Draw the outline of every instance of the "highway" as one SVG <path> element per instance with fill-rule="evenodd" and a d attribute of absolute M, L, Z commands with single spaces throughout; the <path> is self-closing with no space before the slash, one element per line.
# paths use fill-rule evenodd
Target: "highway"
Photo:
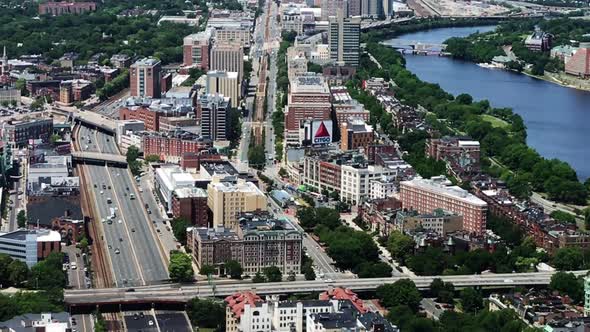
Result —
<path fill-rule="evenodd" d="M 345 279 L 328 282 L 319 280 L 311 281 L 301 281 L 254 284 L 250 282 L 242 281 L 238 283 L 216 283 L 209 285 L 190 286 L 177 284 L 137 287 L 130 291 L 114 288 L 106 289 L 78 290 L 65 290 L 65 302 L 71 306 L 82 305 L 124 303 L 183 302 L 195 297 L 226 296 L 238 292 L 253 291 L 260 295 L 271 295 L 325 291 L 329 287 L 342 287 L 357 291 L 372 291 L 384 284 L 392 283 L 398 280 L 406 278 L 413 280 L 418 288 L 427 289 L 435 278 L 439 278 L 446 282 L 452 282 L 456 288 L 467 287 L 505 288 L 517 286 L 548 285 L 553 272 L 535 272 L 530 273 L 493 274 L 448 276 L 431 276 L 411 277 L 401 276 L 386 278 L 354 279 Z M 572 272 L 576 275 L 585 275 L 589 270 Z"/>
<path fill-rule="evenodd" d="M 93 165 L 85 165 L 86 170 L 92 191 L 91 192 L 99 218 L 95 223 L 104 235 L 105 247 L 108 252 L 107 256 L 113 271 L 115 286 L 124 287 L 144 285 L 168 279 L 167 266 L 159 248 L 159 242 L 134 184 L 132 176 L 128 169 Z M 91 144 L 80 138 L 80 144 L 88 145 L 88 151 L 113 154 L 119 153 L 112 136 L 81 126 L 80 135 L 85 138 L 91 137 Z M 115 209 L 116 216 L 111 224 L 105 222 L 111 213 L 110 208 Z M 135 200 L 130 199 L 132 193 L 136 196 Z M 106 202 L 110 197 L 112 204 Z"/>

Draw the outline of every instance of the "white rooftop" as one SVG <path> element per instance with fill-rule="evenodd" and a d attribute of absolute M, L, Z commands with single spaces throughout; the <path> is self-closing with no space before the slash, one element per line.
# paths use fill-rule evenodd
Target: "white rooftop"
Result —
<path fill-rule="evenodd" d="M 449 181 L 443 176 L 433 177 L 430 179 L 425 179 L 417 177 L 409 181 L 402 181 L 400 186 L 407 186 L 419 188 L 427 191 L 451 198 L 461 200 L 470 204 L 481 206 L 487 206 L 487 203 L 474 195 L 459 187 L 449 185 Z"/>

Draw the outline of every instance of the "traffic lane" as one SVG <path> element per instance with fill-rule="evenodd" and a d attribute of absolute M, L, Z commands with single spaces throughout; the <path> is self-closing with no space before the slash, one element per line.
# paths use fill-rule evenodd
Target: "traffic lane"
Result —
<path fill-rule="evenodd" d="M 131 248 L 131 242 L 123 228 L 121 215 L 123 211 L 112 196 L 112 186 L 108 180 L 107 172 L 104 166 L 99 166 L 89 165 L 91 177 L 97 186 L 94 190 L 96 202 L 100 220 L 96 220 L 102 228 L 107 247 L 105 249 L 110 258 L 113 268 L 116 281 L 118 287 L 124 287 L 127 285 L 141 285 L 141 279 Z M 112 224 L 108 224 L 107 219 L 110 215 L 110 207 L 114 208 L 117 207 L 116 213 L 116 217 L 112 220 Z M 103 183 L 108 186 L 111 186 L 111 190 L 102 188 Z M 109 196 L 113 202 L 110 204 L 106 203 Z M 95 179 L 99 179 L 106 182 L 99 182 Z M 121 223 L 117 222 L 121 218 Z M 119 254 L 116 253 L 118 248 Z M 99 193 L 103 190 L 103 194 Z M 105 222 L 101 222 L 104 218 Z"/>
<path fill-rule="evenodd" d="M 137 283 L 141 284 L 139 274 L 136 268 L 135 260 L 132 256 L 131 243 L 129 238 L 124 238 L 125 233 L 118 221 L 121 216 L 121 209 L 115 201 L 111 204 L 107 204 L 107 200 L 111 195 L 112 191 L 108 189 L 102 189 L 102 183 L 95 182 L 97 185 L 95 192 L 97 207 L 101 220 L 99 221 L 102 228 L 105 239 L 106 247 L 104 248 L 109 256 L 112 264 L 116 281 L 118 287 L 124 287 L 129 284 L 133 285 Z M 105 180 L 104 184 L 110 186 L 104 166 L 90 166 L 95 178 Z M 116 216 L 112 222 L 112 224 L 108 224 L 107 220 L 110 215 L 110 207 L 114 208 L 117 207 Z M 115 254 L 118 248 L 120 254 Z M 102 196 L 99 191 L 103 191 Z M 101 222 L 104 218 L 105 222 Z"/>
<path fill-rule="evenodd" d="M 131 231 L 130 236 L 136 245 L 138 256 L 138 260 L 141 260 L 142 271 L 147 281 L 153 281 L 155 276 L 157 275 L 158 264 L 156 261 L 152 251 L 153 246 L 146 246 L 150 243 L 156 244 L 144 236 L 145 229 L 141 227 L 144 223 L 138 222 L 138 219 L 143 218 L 131 202 L 130 197 L 127 193 L 131 193 L 131 190 L 127 191 L 127 187 L 124 183 L 126 175 L 126 171 L 123 171 L 121 175 L 117 176 L 117 172 L 113 172 L 112 168 L 109 172 L 113 180 L 113 184 L 122 208 L 128 218 L 125 219 Z"/>
<path fill-rule="evenodd" d="M 445 311 L 441 306 L 434 301 L 434 299 L 428 298 L 424 298 L 420 303 L 421 306 L 428 315 L 436 320 L 439 320 L 440 315 Z"/>
<path fill-rule="evenodd" d="M 157 223 L 165 226 L 169 224 L 164 225 L 163 221 L 168 219 L 163 216 L 160 209 L 160 204 L 158 204 L 154 195 L 153 190 L 149 183 L 151 181 L 152 173 L 148 172 L 147 174 L 141 177 L 139 186 L 143 189 L 140 193 L 143 205 L 147 203 L 150 208 L 152 212 L 153 219 L 151 220 L 156 220 L 156 224 Z M 167 250 L 172 250 L 177 249 L 177 242 L 172 232 L 170 231 L 163 231 L 161 237 L 162 243 Z"/>
<path fill-rule="evenodd" d="M 186 315 L 182 312 L 156 312 L 156 317 L 158 325 L 160 331 L 165 332 L 191 332 L 192 330 L 190 323 Z"/>
<path fill-rule="evenodd" d="M 120 169 L 120 176 L 116 176 L 116 180 L 113 178 L 117 194 L 124 210 L 130 217 L 128 223 L 136 231 L 130 233 L 135 242 L 142 257 L 142 264 L 145 275 L 149 281 L 159 281 L 168 279 L 168 274 L 160 251 L 157 246 L 157 239 L 151 229 L 152 225 L 148 215 L 145 211 L 144 206 L 141 206 L 141 201 L 137 199 L 131 200 L 129 194 L 133 193 L 137 197 L 139 195 L 134 186 L 131 174 L 127 169 Z M 110 175 L 114 174 L 113 168 Z M 127 197 L 124 193 L 128 193 Z M 144 264 L 144 259 L 147 264 Z"/>
<path fill-rule="evenodd" d="M 73 315 L 72 317 L 74 318 L 75 324 L 76 325 L 72 324 L 72 327 L 80 332 L 93 332 L 94 330 L 94 325 L 92 317 L 93 316 L 88 314 L 86 315 Z"/>
<path fill-rule="evenodd" d="M 158 243 L 161 242 L 157 234 L 162 234 L 154 231 L 154 225 L 146 211 L 144 206 L 141 200 L 132 200 L 128 199 L 129 207 L 136 217 L 134 220 L 134 225 L 140 228 L 135 230 L 139 236 L 142 246 L 149 253 L 153 270 L 153 280 L 164 280 L 168 279 L 167 267 L 163 255 L 166 254 L 161 252 Z M 138 192 L 131 174 L 127 169 L 121 175 L 121 184 L 130 189 L 130 192 L 139 198 L 139 192 Z M 164 232 L 163 228 L 160 232 Z"/>

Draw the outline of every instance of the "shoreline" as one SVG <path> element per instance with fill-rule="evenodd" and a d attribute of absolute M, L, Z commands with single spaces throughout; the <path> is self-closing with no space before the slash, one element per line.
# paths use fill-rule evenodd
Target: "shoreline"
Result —
<path fill-rule="evenodd" d="M 590 79 L 589 82 L 589 86 L 585 88 L 586 87 L 575 86 L 559 80 L 551 76 L 547 75 L 540 76 L 529 73 L 525 71 L 519 71 L 492 64 L 493 63 L 478 63 L 470 61 L 471 62 L 482 68 L 496 70 L 503 70 L 525 75 L 533 78 L 541 80 L 567 88 L 569 88 L 581 91 L 585 91 L 590 92 Z"/>

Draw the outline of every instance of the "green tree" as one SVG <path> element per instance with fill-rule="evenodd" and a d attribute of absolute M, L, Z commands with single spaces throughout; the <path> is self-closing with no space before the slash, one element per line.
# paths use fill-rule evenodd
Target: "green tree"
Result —
<path fill-rule="evenodd" d="M 359 266 L 357 274 L 359 278 L 376 278 L 391 277 L 392 268 L 389 264 L 382 262 L 364 262 Z"/>
<path fill-rule="evenodd" d="M 78 245 L 80 249 L 84 252 L 87 252 L 89 244 L 88 239 L 85 237 L 84 237 L 79 241 Z"/>
<path fill-rule="evenodd" d="M 242 279 L 243 269 L 239 262 L 235 260 L 230 260 L 225 263 L 225 269 L 227 274 L 233 279 Z"/>
<path fill-rule="evenodd" d="M 188 301 L 186 311 L 188 316 L 193 326 L 201 328 L 213 329 L 220 332 L 225 330 L 225 305 L 221 302 L 216 301 L 213 299 L 201 299 L 196 297 Z"/>
<path fill-rule="evenodd" d="M 461 299 L 462 307 L 464 312 L 469 312 L 473 313 L 478 311 L 483 308 L 483 297 L 481 293 L 473 288 L 466 288 L 461 291 Z"/>
<path fill-rule="evenodd" d="M 549 287 L 553 290 L 560 292 L 562 294 L 567 295 L 571 298 L 576 302 L 582 301 L 584 297 L 584 290 L 583 283 L 572 273 L 568 273 L 560 271 L 552 275 Z"/>
<path fill-rule="evenodd" d="M 139 156 L 139 149 L 135 146 L 133 145 L 128 148 L 126 155 L 126 160 L 128 164 L 130 170 L 133 175 L 136 176 L 140 174 L 141 172 L 141 164 L 138 160 Z"/>
<path fill-rule="evenodd" d="M 215 269 L 213 266 L 204 264 L 206 265 L 202 265 L 199 271 L 199 274 L 206 276 L 211 275 L 215 273 Z"/>
<path fill-rule="evenodd" d="M 566 248 L 561 248 L 556 251 L 553 258 L 553 265 L 556 269 L 568 271 L 569 270 L 578 270 L 582 268 L 584 264 L 584 256 L 582 250 L 578 247 L 564 247 Z"/>
<path fill-rule="evenodd" d="M 265 277 L 268 282 L 278 282 L 282 281 L 282 273 L 278 267 L 274 266 L 270 266 L 263 269 L 263 273 Z"/>
<path fill-rule="evenodd" d="M 62 138 L 58 135 L 56 134 L 52 134 L 50 138 L 50 142 L 53 146 L 54 145 Z"/>
<path fill-rule="evenodd" d="M 411 237 L 404 234 L 398 231 L 395 231 L 390 234 L 390 236 L 388 240 L 387 247 L 390 252 L 395 259 L 401 264 L 405 264 L 406 257 L 412 253 L 415 243 Z"/>
<path fill-rule="evenodd" d="M 266 280 L 264 276 L 259 272 L 258 271 L 252 279 L 252 282 L 255 283 L 262 283 L 266 282 Z"/>
<path fill-rule="evenodd" d="M 380 285 L 376 290 L 376 295 L 380 300 L 383 305 L 387 308 L 391 308 L 402 305 L 406 305 L 414 311 L 417 311 L 422 297 L 414 282 L 409 279 L 401 279 L 391 284 Z"/>
<path fill-rule="evenodd" d="M 185 218 L 181 217 L 176 217 L 178 218 L 173 218 L 171 222 L 172 230 L 175 237 L 181 244 L 186 245 L 186 230 L 189 225 L 189 223 Z"/>
<path fill-rule="evenodd" d="M 63 254 L 54 252 L 47 256 L 48 257 L 34 265 L 31 269 L 28 281 L 28 287 L 34 289 L 43 289 L 45 290 L 62 289 L 66 286 L 66 279 L 64 271 L 62 270 L 63 266 Z"/>
<path fill-rule="evenodd" d="M 192 265 L 191 257 L 188 255 L 178 251 L 171 251 L 170 258 L 169 266 L 168 268 L 170 277 L 173 281 L 180 282 L 185 282 L 194 280 L 194 273 Z"/>
<path fill-rule="evenodd" d="M 149 155 L 144 158 L 144 159 L 147 163 L 158 162 L 160 161 L 160 157 L 157 155 Z"/>
<path fill-rule="evenodd" d="M 19 228 L 26 228 L 27 222 L 27 218 L 26 214 L 24 210 L 20 210 L 17 215 L 17 223 Z"/>
<path fill-rule="evenodd" d="M 292 271 L 288 274 L 287 281 L 296 281 L 296 274 Z"/>

